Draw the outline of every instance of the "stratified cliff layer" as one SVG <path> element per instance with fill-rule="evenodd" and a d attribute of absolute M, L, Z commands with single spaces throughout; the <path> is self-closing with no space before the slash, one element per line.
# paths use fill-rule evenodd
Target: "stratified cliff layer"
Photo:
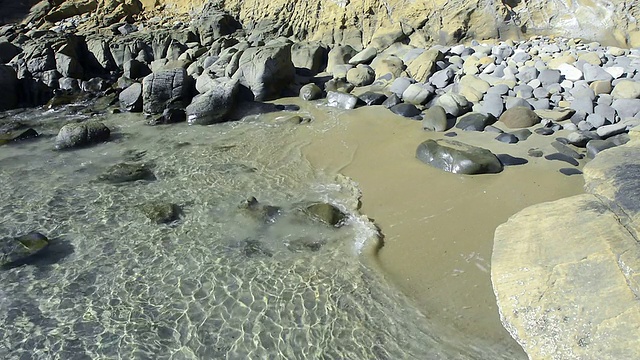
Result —
<path fill-rule="evenodd" d="M 134 14 L 138 17 L 162 16 L 167 17 L 173 14 L 207 15 L 207 9 L 217 8 L 227 11 L 234 17 L 238 17 L 245 27 L 251 30 L 261 28 L 277 31 L 280 35 L 293 36 L 299 40 L 321 40 L 325 43 L 348 44 L 358 48 L 368 45 L 374 37 L 387 36 L 386 42 L 408 37 L 413 45 L 420 46 L 432 43 L 450 43 L 472 39 L 527 37 L 534 34 L 554 35 L 583 38 L 610 44 L 635 47 L 640 45 L 640 33 L 637 22 L 640 12 L 634 1 L 620 0 L 525 0 L 323 0 L 262 1 L 256 0 L 44 0 L 32 7 L 37 14 L 52 10 L 55 14 L 60 9 L 69 15 L 90 12 L 101 22 L 125 14 Z M 24 14 L 25 6 L 35 3 L 26 1 L 21 7 L 15 4 L 4 4 L 5 0 L 0 0 L 0 7 L 9 9 L 12 14 L 3 14 L 0 23 Z M 49 16 L 48 21 L 57 21 L 56 17 Z M 38 18 L 32 13 L 27 20 Z"/>

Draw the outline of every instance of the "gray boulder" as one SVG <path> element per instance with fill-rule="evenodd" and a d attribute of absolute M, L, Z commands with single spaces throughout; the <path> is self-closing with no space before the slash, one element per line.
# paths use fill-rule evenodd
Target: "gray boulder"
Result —
<path fill-rule="evenodd" d="M 344 109 L 354 109 L 358 101 L 357 97 L 353 95 L 341 92 L 329 91 L 327 94 L 327 105 L 333 107 Z"/>
<path fill-rule="evenodd" d="M 343 46 L 336 46 L 331 49 L 328 54 L 327 66 L 326 71 L 332 73 L 334 69 L 335 65 L 339 65 L 348 63 L 351 58 L 356 55 L 357 51 L 352 47 L 348 45 Z"/>
<path fill-rule="evenodd" d="M 432 131 L 437 131 L 439 132 L 447 130 L 447 115 L 445 111 L 442 107 L 436 105 L 424 111 L 423 116 L 422 124 L 423 130 Z"/>
<path fill-rule="evenodd" d="M 428 140 L 420 144 L 416 151 L 416 157 L 421 161 L 436 168 L 449 172 L 459 174 L 471 174 L 498 173 L 503 170 L 503 165 L 495 155 L 490 151 L 486 149 L 465 144 L 454 140 L 444 139 L 438 140 Z"/>
<path fill-rule="evenodd" d="M 143 79 L 143 109 L 145 113 L 156 114 L 162 113 L 170 104 L 182 103 L 186 102 L 189 97 L 190 91 L 190 87 L 185 68 L 175 68 L 150 74 Z"/>
<path fill-rule="evenodd" d="M 317 85 L 313 83 L 309 83 L 301 87 L 299 94 L 299 97 L 304 100 L 309 101 L 318 99 L 322 97 L 322 90 Z"/>
<path fill-rule="evenodd" d="M 139 83 L 135 83 L 128 87 L 119 94 L 119 98 L 120 108 L 125 111 L 134 112 L 142 112 L 142 85 Z"/>
<path fill-rule="evenodd" d="M 93 122 L 65 124 L 60 130 L 55 141 L 55 146 L 57 150 L 86 146 L 109 140 L 110 134 L 110 129 L 100 122 L 91 121 Z"/>
<path fill-rule="evenodd" d="M 186 114 L 189 125 L 207 125 L 226 121 L 226 115 L 235 107 L 236 95 L 238 91 L 238 82 L 227 78 L 216 79 L 217 86 L 214 86 L 208 91 L 195 97 L 190 105 L 186 107 Z"/>
<path fill-rule="evenodd" d="M 139 163 L 118 163 L 107 169 L 103 174 L 99 176 L 97 180 L 103 182 L 114 184 L 119 184 L 128 182 L 132 182 L 140 180 L 145 180 L 152 181 L 157 179 L 151 169 L 147 165 Z"/>
<path fill-rule="evenodd" d="M 238 65 L 238 69 L 233 76 L 234 79 L 238 79 L 242 85 L 246 86 L 252 91 L 255 100 L 259 101 L 272 99 L 281 95 L 283 91 L 293 82 L 295 74 L 295 69 L 291 59 L 291 45 L 286 43 L 278 43 L 268 46 L 249 48 L 244 51 L 240 57 Z"/>
<path fill-rule="evenodd" d="M 497 119 L 493 115 L 489 114 L 484 114 L 476 112 L 470 112 L 459 117 L 457 121 L 456 127 L 465 131 L 484 131 L 486 127 L 495 123 Z"/>
<path fill-rule="evenodd" d="M 327 50 L 326 46 L 319 42 L 299 42 L 292 45 L 291 50 L 291 60 L 297 71 L 308 72 L 309 75 L 314 75 L 322 71 L 326 65 L 327 59 Z"/>
<path fill-rule="evenodd" d="M 375 71 L 370 66 L 362 64 L 358 64 L 355 68 L 348 70 L 346 77 L 347 81 L 357 86 L 364 86 L 372 84 L 375 79 Z"/>

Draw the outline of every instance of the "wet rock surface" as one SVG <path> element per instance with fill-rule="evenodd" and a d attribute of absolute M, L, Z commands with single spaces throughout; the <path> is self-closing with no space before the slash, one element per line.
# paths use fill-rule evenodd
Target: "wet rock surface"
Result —
<path fill-rule="evenodd" d="M 416 152 L 416 156 L 420 161 L 437 168 L 451 173 L 472 175 L 473 174 L 498 173 L 502 171 L 503 165 L 493 153 L 486 149 L 469 145 L 453 140 L 427 140 L 418 146 Z"/>

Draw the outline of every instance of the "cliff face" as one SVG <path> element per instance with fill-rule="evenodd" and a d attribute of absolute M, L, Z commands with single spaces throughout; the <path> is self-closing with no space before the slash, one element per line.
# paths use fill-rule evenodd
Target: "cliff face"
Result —
<path fill-rule="evenodd" d="M 279 28 L 282 34 L 295 36 L 302 39 L 322 40 L 328 43 L 350 43 L 359 42 L 366 46 L 371 39 L 380 34 L 395 35 L 405 34 L 418 44 L 422 42 L 450 42 L 472 38 L 513 37 L 541 34 L 551 34 L 633 46 L 639 45 L 636 21 L 640 14 L 640 9 L 633 5 L 634 1 L 618 0 L 382 0 L 277 0 L 265 2 L 260 0 L 212 0 L 210 2 L 238 17 L 246 27 L 263 26 L 267 23 Z M 207 0 L 141 0 L 146 11 L 161 5 L 166 10 L 197 13 Z"/>

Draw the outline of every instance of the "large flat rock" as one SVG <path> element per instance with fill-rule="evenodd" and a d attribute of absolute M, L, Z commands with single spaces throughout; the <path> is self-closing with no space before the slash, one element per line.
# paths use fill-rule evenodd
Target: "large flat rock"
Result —
<path fill-rule="evenodd" d="M 603 151 L 584 168 L 586 194 L 532 206 L 520 212 L 498 227 L 495 233 L 491 275 L 503 325 L 533 359 L 640 359 L 640 245 L 637 239 L 640 208 L 640 141 L 632 131 L 632 141 L 627 145 Z"/>

